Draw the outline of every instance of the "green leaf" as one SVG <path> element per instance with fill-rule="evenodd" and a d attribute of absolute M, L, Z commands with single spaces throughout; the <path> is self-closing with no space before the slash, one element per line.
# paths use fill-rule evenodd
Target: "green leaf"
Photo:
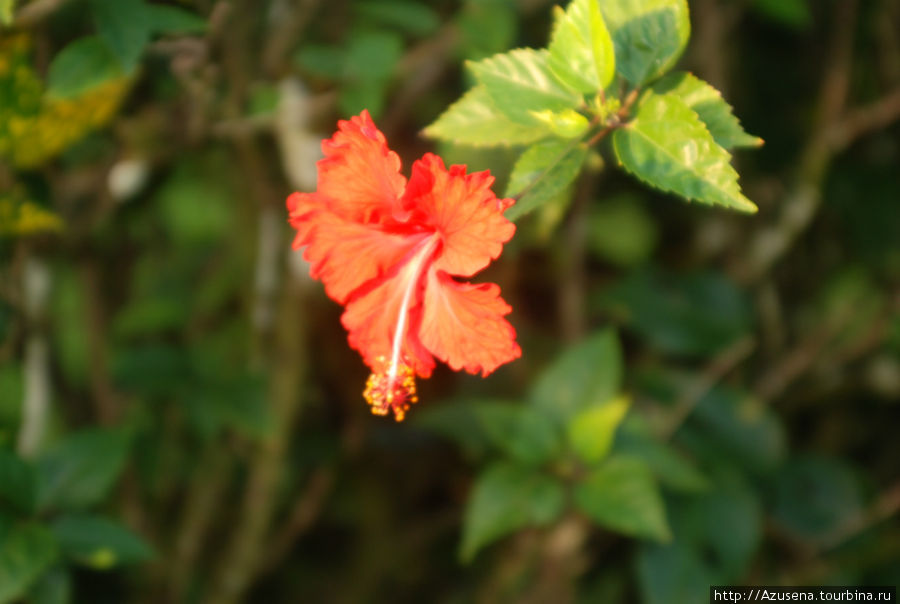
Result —
<path fill-rule="evenodd" d="M 425 135 L 432 138 L 451 141 L 458 144 L 477 146 L 490 146 L 527 144 L 545 137 L 550 133 L 550 128 L 545 124 L 524 125 L 513 121 L 495 107 L 484 86 L 480 85 L 469 90 L 423 131 Z"/>
<path fill-rule="evenodd" d="M 5 25 L 9 25 L 13 22 L 14 11 L 17 0 L 0 0 L 0 24 Z"/>
<path fill-rule="evenodd" d="M 763 140 L 744 131 L 738 119 L 733 113 L 732 107 L 723 99 L 720 92 L 710 84 L 686 72 L 676 72 L 666 76 L 653 85 L 653 90 L 659 94 L 672 94 L 680 98 L 689 107 L 694 110 L 704 123 L 717 144 L 726 149 L 738 147 L 757 147 L 763 144 Z"/>
<path fill-rule="evenodd" d="M 485 88 L 495 107 L 514 121 L 526 125 L 535 125 L 541 122 L 530 112 L 546 110 L 559 111 L 579 106 L 583 100 L 581 96 L 559 82 L 550 70 L 548 63 L 549 54 L 546 50 L 516 49 L 509 52 L 476 62 L 467 63 L 474 75 Z"/>
<path fill-rule="evenodd" d="M 145 4 L 143 10 L 146 26 L 151 33 L 164 34 L 199 33 L 206 31 L 208 27 L 206 20 L 195 14 L 176 6 L 172 6 L 156 4 Z"/>
<path fill-rule="evenodd" d="M 123 71 L 118 61 L 103 40 L 95 36 L 90 36 L 73 41 L 54 57 L 48 69 L 48 87 L 47 94 L 56 98 L 63 99 L 76 97 L 105 82 L 123 76 Z"/>
<path fill-rule="evenodd" d="M 366 107 L 375 118 L 381 113 L 388 84 L 403 50 L 403 40 L 398 34 L 383 32 L 367 32 L 352 37 L 344 62 L 343 85 L 341 89 L 340 104 L 342 111 L 348 114 L 356 114 Z"/>
<path fill-rule="evenodd" d="M 72 581 L 71 574 L 67 568 L 58 564 L 44 573 L 41 577 L 33 586 L 28 596 L 30 604 L 70 604 L 72 600 Z"/>
<path fill-rule="evenodd" d="M 606 88 L 612 81 L 615 71 L 615 55 L 612 40 L 596 0 L 573 0 L 565 11 L 555 6 L 555 22 L 548 47 L 549 53 L 549 66 L 562 82 L 583 93 L 596 93 Z"/>
<path fill-rule="evenodd" d="M 129 529 L 110 519 L 94 515 L 68 514 L 57 518 L 51 526 L 62 552 L 77 563 L 99 570 L 105 570 L 117 566 L 142 562 L 153 557 L 153 551 L 143 540 Z"/>
<path fill-rule="evenodd" d="M 53 536 L 45 526 L 35 523 L 18 524 L 10 530 L 0 544 L 0 604 L 4 604 L 15 601 L 24 595 L 28 589 L 53 562 L 57 555 L 57 545 Z"/>
<path fill-rule="evenodd" d="M 593 464 L 602 460 L 609 452 L 612 446 L 616 430 L 629 409 L 630 401 L 628 397 L 619 396 L 606 402 L 582 410 L 574 416 L 568 426 L 568 440 L 575 453 L 586 463 Z"/>
<path fill-rule="evenodd" d="M 104 499 L 123 468 L 130 443 L 130 434 L 120 429 L 88 429 L 70 435 L 45 452 L 38 461 L 39 474 L 38 505 L 40 509 L 55 508 L 65 509 L 86 507 L 98 503 Z"/>
<path fill-rule="evenodd" d="M 748 393 L 723 386 L 717 386 L 701 399 L 689 418 L 676 434 L 676 441 L 707 467 L 718 465 L 745 468 L 755 473 L 768 473 L 779 467 L 786 455 L 787 443 L 785 428 L 779 416 L 762 402 Z M 681 385 L 682 389 L 688 387 L 688 382 Z"/>
<path fill-rule="evenodd" d="M 555 427 L 547 422 L 544 417 L 533 409 L 516 402 L 508 401 L 475 399 L 463 401 L 451 401 L 442 405 L 432 406 L 415 415 L 415 424 L 439 433 L 455 441 L 474 456 L 479 456 L 491 449 L 498 449 L 515 460 L 528 464 L 541 464 L 554 458 L 560 447 L 560 435 Z"/>
<path fill-rule="evenodd" d="M 368 1 L 356 4 L 354 8 L 362 19 L 369 23 L 377 23 L 391 29 L 398 29 L 416 36 L 426 36 L 432 33 L 439 27 L 441 22 L 439 17 L 432 8 L 419 3 L 402 0 L 368 0 Z"/>
<path fill-rule="evenodd" d="M 622 354 L 616 334 L 612 329 L 604 329 L 579 344 L 569 349 L 539 376 L 529 397 L 531 404 L 546 416 L 553 419 L 560 425 L 565 425 L 580 411 L 611 399 L 619 392 L 622 376 Z"/>
<path fill-rule="evenodd" d="M 650 469 L 661 484 L 675 491 L 689 493 L 703 492 L 709 488 L 709 480 L 696 466 L 691 460 L 668 444 L 656 440 L 645 425 L 633 415 L 622 426 L 618 432 L 615 444 L 615 451 L 642 460 Z"/>
<path fill-rule="evenodd" d="M 686 0 L 616 0 L 609 2 L 603 2 L 601 7 L 614 44 L 616 69 L 634 86 L 639 86 L 662 75 L 674 65 L 683 51 L 690 35 L 690 22 Z"/>
<path fill-rule="evenodd" d="M 91 0 L 90 4 L 99 36 L 118 61 L 122 71 L 130 72 L 136 67 L 144 48 L 150 39 L 151 31 L 148 25 L 146 7 L 143 0 Z"/>
<path fill-rule="evenodd" d="M 506 197 L 519 196 L 518 200 L 505 214 L 508 219 L 515 220 L 545 203 L 555 198 L 567 188 L 576 178 L 587 155 L 588 149 L 583 143 L 557 138 L 539 142 L 528 148 L 515 164 L 505 193 Z"/>
<path fill-rule="evenodd" d="M 27 515 L 34 511 L 36 494 L 36 477 L 33 467 L 10 451 L 0 448 L 0 502 L 9 504 L 19 512 Z"/>
<path fill-rule="evenodd" d="M 552 523 L 562 512 L 564 500 L 563 487 L 552 478 L 533 469 L 506 463 L 497 463 L 486 468 L 476 480 L 466 508 L 460 554 L 464 561 L 470 561 L 480 549 L 492 542 L 519 529 L 530 526 L 542 526 Z"/>
<path fill-rule="evenodd" d="M 493 444 L 517 461 L 528 464 L 540 464 L 551 460 L 559 450 L 560 439 L 555 427 L 534 409 L 523 405 L 486 401 L 475 401 L 470 405 L 481 428 Z"/>
<path fill-rule="evenodd" d="M 658 95 L 651 92 L 643 99 L 633 120 L 613 133 L 613 142 L 616 158 L 626 170 L 647 183 L 662 190 L 675 193 L 687 199 L 710 204 L 716 204 L 746 212 L 757 212 L 756 206 L 740 192 L 737 173 L 730 164 L 731 155 L 716 143 L 695 112 L 680 98 L 671 94 Z"/>
<path fill-rule="evenodd" d="M 616 456 L 609 459 L 601 466 L 593 470 L 574 488 L 574 503 L 585 513 L 599 524 L 614 531 L 637 537 L 644 537 L 662 541 L 671 540 L 671 534 L 667 523 L 662 499 L 649 468 L 640 460 L 622 456 Z"/>
<path fill-rule="evenodd" d="M 689 545 L 676 541 L 668 545 L 648 544 L 641 546 L 637 556 L 637 573 L 641 590 L 641 601 L 647 604 L 669 604 L 673 602 L 699 604 L 708 602 L 709 586 L 719 584 L 718 578 L 704 563 Z"/>
<path fill-rule="evenodd" d="M 842 460 L 819 456 L 802 456 L 786 462 L 779 471 L 774 482 L 775 491 L 774 520 L 787 532 L 808 542 L 821 543 L 865 514 L 859 475 Z"/>

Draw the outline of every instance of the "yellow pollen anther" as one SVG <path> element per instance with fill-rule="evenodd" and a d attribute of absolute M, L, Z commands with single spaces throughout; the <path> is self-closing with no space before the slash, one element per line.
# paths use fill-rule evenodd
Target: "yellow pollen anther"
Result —
<path fill-rule="evenodd" d="M 373 414 L 384 416 L 393 411 L 395 418 L 398 422 L 403 420 L 410 404 L 418 402 L 418 398 L 416 394 L 415 373 L 411 366 L 401 362 L 391 376 L 390 365 L 385 356 L 378 356 L 376 360 L 378 369 L 370 374 L 363 395 Z"/>

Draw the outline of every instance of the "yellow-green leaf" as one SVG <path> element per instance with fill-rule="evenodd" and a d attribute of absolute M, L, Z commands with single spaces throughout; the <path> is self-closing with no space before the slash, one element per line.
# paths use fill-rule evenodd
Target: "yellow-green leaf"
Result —
<path fill-rule="evenodd" d="M 607 87 L 612 80 L 615 72 L 615 54 L 612 40 L 596 0 L 572 0 L 566 11 L 556 6 L 554 27 L 549 44 L 549 66 L 562 82 L 583 93 L 595 93 Z"/>
<path fill-rule="evenodd" d="M 551 71 L 548 65 L 549 53 L 545 50 L 526 49 L 517 49 L 476 62 L 468 64 L 474 75 L 485 88 L 495 107 L 513 121 L 525 125 L 541 124 L 539 120 L 533 116 L 532 112 L 546 109 L 558 111 L 579 106 L 583 101 L 582 96 L 561 83 Z"/>
<path fill-rule="evenodd" d="M 551 133 L 551 127 L 547 124 L 537 122 L 530 125 L 524 125 L 513 121 L 496 108 L 485 87 L 480 85 L 471 89 L 452 105 L 423 131 L 427 137 L 451 141 L 458 144 L 477 146 L 490 146 L 527 144 L 545 137 Z"/>
<path fill-rule="evenodd" d="M 609 452 L 612 446 L 616 430 L 630 407 L 630 399 L 625 396 L 620 396 L 613 399 L 587 408 L 581 411 L 573 418 L 568 427 L 568 436 L 569 444 L 577 455 L 584 461 L 588 463 L 596 463 L 603 459 Z"/>

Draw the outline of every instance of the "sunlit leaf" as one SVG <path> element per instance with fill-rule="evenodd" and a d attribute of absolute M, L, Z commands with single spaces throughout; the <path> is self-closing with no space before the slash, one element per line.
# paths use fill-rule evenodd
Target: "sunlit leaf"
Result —
<path fill-rule="evenodd" d="M 562 82 L 583 93 L 596 93 L 609 85 L 615 72 L 615 56 L 612 40 L 596 0 L 572 0 L 564 12 L 557 6 L 554 25 L 548 48 L 550 54 L 549 66 Z"/>
<path fill-rule="evenodd" d="M 574 416 L 568 426 L 568 441 L 574 452 L 585 462 L 591 464 L 601 461 L 610 452 L 616 431 L 630 406 L 630 399 L 621 396 L 600 404 L 584 409 Z"/>
<path fill-rule="evenodd" d="M 505 193 L 506 197 L 519 197 L 516 203 L 506 213 L 507 218 L 515 220 L 558 196 L 577 178 L 588 151 L 586 145 L 577 141 L 554 138 L 534 144 L 526 150 L 515 164 Z"/>
<path fill-rule="evenodd" d="M 540 120 L 534 117 L 531 112 L 546 110 L 559 111 L 579 106 L 582 102 L 581 96 L 562 84 L 550 70 L 548 63 L 549 54 L 546 50 L 516 49 L 478 62 L 468 62 L 469 68 L 484 87 L 497 109 L 503 112 L 512 120 L 520 124 L 529 125 L 539 124 Z"/>
<path fill-rule="evenodd" d="M 435 121 L 423 131 L 426 136 L 465 145 L 482 146 L 514 145 L 531 143 L 550 134 L 550 128 L 547 124 L 536 123 L 532 125 L 524 125 L 513 121 L 496 108 L 485 87 L 480 85 L 471 89 L 442 113 Z"/>
<path fill-rule="evenodd" d="M 617 0 L 613 2 L 601 2 L 601 8 L 615 48 L 616 68 L 632 85 L 639 86 L 662 75 L 674 65 L 683 51 L 690 35 L 690 25 L 687 0 Z"/>
<path fill-rule="evenodd" d="M 741 193 L 737 173 L 730 164 L 731 155 L 716 143 L 699 117 L 683 100 L 672 94 L 658 95 L 650 92 L 641 102 L 634 119 L 614 132 L 613 141 L 616 158 L 626 170 L 648 184 L 664 191 L 675 193 L 685 198 L 747 212 L 756 212 L 756 206 Z"/>
<path fill-rule="evenodd" d="M 721 93 L 711 85 L 687 72 L 676 72 L 666 76 L 653 85 L 653 90 L 660 94 L 670 93 L 678 97 L 697 113 L 718 145 L 726 149 L 738 147 L 757 147 L 763 144 L 763 140 L 745 132 L 738 119 L 733 113 L 732 107 L 723 99 Z"/>

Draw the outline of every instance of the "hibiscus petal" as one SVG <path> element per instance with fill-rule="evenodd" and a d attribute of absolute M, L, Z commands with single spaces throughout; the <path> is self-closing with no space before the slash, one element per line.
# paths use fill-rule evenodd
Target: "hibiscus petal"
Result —
<path fill-rule="evenodd" d="M 432 269 L 428 273 L 424 297 L 424 311 L 418 337 L 428 351 L 457 371 L 463 369 L 472 374 L 481 372 L 484 377 L 501 365 L 521 356 L 521 349 L 515 341 L 515 329 L 503 317 L 511 311 L 511 307 L 500 297 L 500 287 L 493 283 L 475 284 L 457 282 L 445 272 Z"/>
<path fill-rule="evenodd" d="M 341 304 L 345 304 L 352 293 L 372 280 L 387 273 L 404 259 L 426 236 L 422 234 L 410 235 L 390 233 L 367 226 L 345 220 L 330 212 L 320 211 L 306 220 L 316 225 L 309 238 L 303 242 L 307 245 L 303 255 L 311 264 L 310 276 L 322 281 L 329 297 Z"/>
<path fill-rule="evenodd" d="M 495 179 L 486 171 L 466 175 L 464 165 L 452 165 L 448 172 L 439 156 L 428 153 L 413 165 L 411 177 L 402 201 L 404 207 L 413 213 L 413 220 L 419 220 L 440 232 L 443 238 L 443 248 L 434 266 L 453 275 L 470 276 L 482 269 L 501 254 L 503 244 L 513 236 L 516 227 L 503 216 L 503 211 L 513 203 L 513 199 L 498 199 L 489 188 Z"/>
<path fill-rule="evenodd" d="M 422 345 L 417 336 L 421 319 L 422 272 L 434 248 L 429 245 L 420 245 L 393 271 L 352 296 L 341 319 L 343 325 L 348 331 L 348 340 L 351 347 L 359 351 L 370 368 L 376 370 L 384 364 L 384 359 L 391 359 L 393 355 L 392 347 L 395 333 L 399 327 L 405 330 L 399 356 L 400 361 L 412 367 L 420 377 L 429 377 L 434 366 L 434 361 L 430 353 Z M 411 293 L 404 309 L 404 297 L 411 287 Z"/>
<path fill-rule="evenodd" d="M 391 217 L 397 208 L 398 200 L 404 189 L 407 180 L 400 174 L 401 163 L 397 154 L 388 148 L 384 135 L 376 127 L 365 109 L 360 115 L 338 123 L 339 129 L 331 139 L 323 141 L 322 148 L 325 157 L 318 162 L 318 193 L 328 198 L 331 210 L 348 219 L 364 222 L 377 222 L 386 217 Z"/>

